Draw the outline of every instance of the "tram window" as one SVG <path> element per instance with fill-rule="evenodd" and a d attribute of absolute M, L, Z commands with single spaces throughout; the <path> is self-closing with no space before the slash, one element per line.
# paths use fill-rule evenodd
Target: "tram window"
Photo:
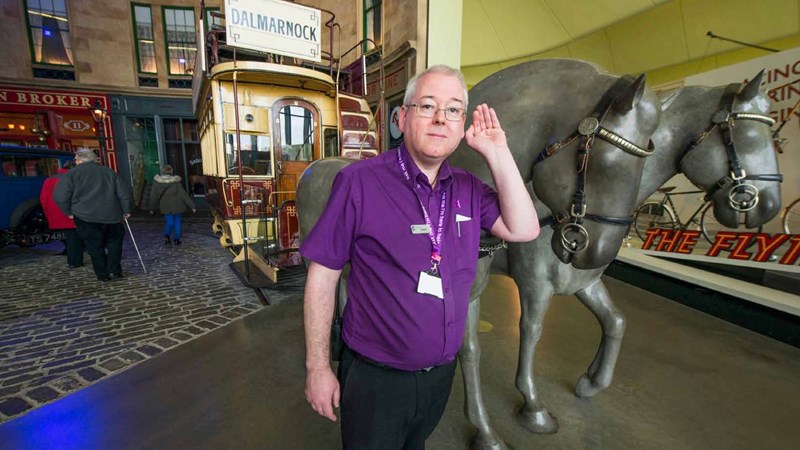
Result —
<path fill-rule="evenodd" d="M 242 148 L 242 175 L 272 176 L 271 145 L 271 141 L 270 136 L 262 135 L 257 135 L 241 134 L 240 137 Z M 236 144 L 236 134 L 226 133 L 226 160 L 229 175 L 239 175 L 239 163 L 237 159 Z"/>
<path fill-rule="evenodd" d="M 338 135 L 338 130 L 330 128 L 326 128 L 324 131 L 324 157 L 334 157 L 339 156 Z"/>
<path fill-rule="evenodd" d="M 280 131 L 281 137 L 281 159 L 289 161 L 310 161 L 313 159 L 314 127 L 312 111 L 301 106 L 288 105 L 281 108 L 280 115 L 281 127 Z"/>

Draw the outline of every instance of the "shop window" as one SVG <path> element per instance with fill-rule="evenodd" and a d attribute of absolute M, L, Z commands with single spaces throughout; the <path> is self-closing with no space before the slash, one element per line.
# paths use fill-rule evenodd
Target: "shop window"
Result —
<path fill-rule="evenodd" d="M 398 148 L 403 141 L 403 134 L 399 126 L 399 115 L 403 102 L 403 96 L 401 95 L 387 101 L 387 106 L 385 110 L 389 112 L 386 118 L 386 123 L 382 130 L 384 133 L 388 130 L 388 145 L 385 146 L 385 149 Z M 383 139 L 384 143 L 387 139 Z"/>
<path fill-rule="evenodd" d="M 157 77 L 146 77 L 140 76 L 139 79 L 139 86 L 142 87 L 157 87 L 159 86 L 158 79 Z"/>
<path fill-rule="evenodd" d="M 224 30 L 225 26 L 224 19 L 212 14 L 213 13 L 220 14 L 220 8 L 206 8 L 205 21 L 205 31 L 208 32 L 215 29 L 219 29 Z"/>
<path fill-rule="evenodd" d="M 67 66 L 73 66 L 73 58 L 70 40 L 70 32 L 66 4 L 66 0 L 25 0 L 27 22 L 31 47 L 32 60 L 34 63 Z"/>
<path fill-rule="evenodd" d="M 374 43 L 368 41 L 364 43 L 364 50 L 365 52 L 373 49 L 382 44 L 382 34 L 381 30 L 382 24 L 382 0 L 364 0 L 364 38 L 371 39 Z"/>
<path fill-rule="evenodd" d="M 189 193 L 195 196 L 205 196 L 205 187 L 202 168 L 202 154 L 197 127 L 197 120 L 178 118 L 165 118 L 163 122 L 166 163 L 172 166 L 175 174 L 181 176 L 185 187 Z"/>
<path fill-rule="evenodd" d="M 137 64 L 139 73 L 146 73 L 153 74 L 157 72 L 153 26 L 151 7 L 147 5 L 132 4 L 132 12 L 134 23 L 134 39 L 136 43 Z"/>
<path fill-rule="evenodd" d="M 170 79 L 168 82 L 168 86 L 171 88 L 184 89 L 192 89 L 192 79 Z"/>
<path fill-rule="evenodd" d="M 191 75 L 194 69 L 197 48 L 194 9 L 188 8 L 162 7 L 163 16 L 166 39 L 166 47 L 168 59 L 168 74 L 173 75 Z"/>
<path fill-rule="evenodd" d="M 156 128 L 154 119 L 150 117 L 128 117 L 125 122 L 126 138 L 127 146 L 129 155 L 134 159 L 134 169 L 133 169 L 135 184 L 143 186 L 144 181 L 148 182 L 152 182 L 154 176 L 160 173 Z"/>
<path fill-rule="evenodd" d="M 312 111 L 301 106 L 292 106 L 283 106 L 280 111 L 279 118 L 281 125 L 280 136 L 281 134 L 281 159 L 289 161 L 303 161 L 307 162 L 313 160 L 314 132 L 314 128 Z"/>
<path fill-rule="evenodd" d="M 74 70 L 70 69 L 62 69 L 50 67 L 34 67 L 33 70 L 33 76 L 36 78 L 42 78 L 62 80 L 75 81 L 76 79 Z"/>

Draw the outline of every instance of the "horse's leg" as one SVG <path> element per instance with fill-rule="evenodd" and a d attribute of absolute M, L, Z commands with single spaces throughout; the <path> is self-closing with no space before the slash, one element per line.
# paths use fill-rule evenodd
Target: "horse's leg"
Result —
<path fill-rule="evenodd" d="M 507 448 L 502 440 L 492 429 L 483 399 L 480 378 L 480 362 L 481 350 L 479 342 L 478 331 L 480 316 L 480 297 L 489 282 L 489 270 L 492 260 L 491 256 L 479 259 L 475 281 L 471 287 L 469 308 L 463 343 L 459 355 L 459 359 L 464 382 L 465 396 L 465 415 L 470 423 L 478 429 L 477 435 L 471 444 L 469 449 L 492 450 L 503 450 Z"/>
<path fill-rule="evenodd" d="M 614 304 L 606 288 L 599 277 L 594 283 L 576 293 L 579 300 L 597 317 L 602 329 L 602 336 L 599 348 L 587 371 L 578 380 L 575 391 L 576 395 L 583 398 L 590 397 L 609 386 L 612 381 L 615 368 L 625 330 L 625 318 L 623 314 Z"/>
<path fill-rule="evenodd" d="M 515 276 L 519 289 L 521 307 L 520 330 L 520 344 L 518 364 L 516 376 L 516 386 L 523 398 L 524 403 L 514 417 L 520 425 L 534 433 L 555 433 L 558 429 L 558 423 L 556 418 L 552 416 L 537 392 L 534 379 L 534 360 L 535 348 L 542 334 L 544 316 L 549 306 L 554 289 L 550 283 L 542 283 L 534 285 L 534 276 L 529 275 L 525 280 Z"/>

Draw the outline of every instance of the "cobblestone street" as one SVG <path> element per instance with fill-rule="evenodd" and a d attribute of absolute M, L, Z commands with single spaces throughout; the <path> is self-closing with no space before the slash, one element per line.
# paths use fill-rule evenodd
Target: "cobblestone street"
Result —
<path fill-rule="evenodd" d="M 220 247 L 218 240 L 210 231 L 210 222 L 196 218 L 184 224 L 183 246 L 167 246 L 163 243 L 161 222 L 154 220 L 131 220 L 130 224 L 147 270 L 143 270 L 127 230 L 122 261 L 124 278 L 107 283 L 97 282 L 88 254 L 84 254 L 84 267 L 68 269 L 65 255 L 58 255 L 64 247 L 59 242 L 30 248 L 7 247 L 0 250 L 0 422 L 6 421 L 148 359 L 262 308 L 254 290 L 244 287 L 228 266 L 232 258 L 231 253 Z"/>

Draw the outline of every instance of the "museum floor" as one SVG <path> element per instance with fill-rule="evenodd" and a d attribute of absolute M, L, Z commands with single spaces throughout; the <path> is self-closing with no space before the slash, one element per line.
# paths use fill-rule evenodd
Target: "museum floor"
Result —
<path fill-rule="evenodd" d="M 518 343 L 518 296 L 511 280 L 495 274 L 484 297 L 482 317 L 487 332 L 481 333 L 484 394 L 495 429 L 516 449 L 794 449 L 800 441 L 800 350 L 608 277 L 603 279 L 629 322 L 613 385 L 588 401 L 573 396 L 574 382 L 584 371 L 595 352 L 600 330 L 592 315 L 573 297 L 557 297 L 552 303 L 537 354 L 537 380 L 540 393 L 561 425 L 557 435 L 532 435 L 517 425 L 510 416 L 520 400 L 513 385 Z M 0 449 L 339 449 L 338 426 L 314 415 L 304 400 L 303 343 L 300 295 L 264 308 L 0 425 Z M 429 442 L 428 449 L 465 449 L 472 432 L 463 415 L 463 384 L 458 377 L 445 416 Z"/>

